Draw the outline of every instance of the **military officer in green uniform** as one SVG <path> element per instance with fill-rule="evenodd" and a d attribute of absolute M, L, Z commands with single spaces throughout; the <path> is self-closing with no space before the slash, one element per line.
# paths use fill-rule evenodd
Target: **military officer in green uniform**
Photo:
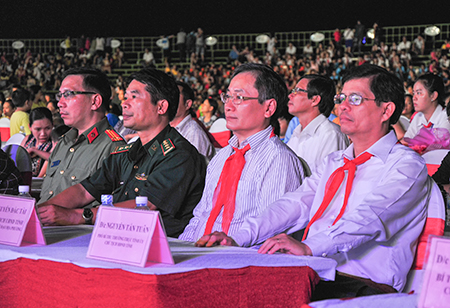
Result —
<path fill-rule="evenodd" d="M 117 146 L 126 144 L 108 123 L 105 112 L 110 103 L 111 91 L 110 85 L 106 75 L 98 70 L 87 68 L 75 68 L 67 71 L 64 75 L 64 79 L 57 95 L 61 116 L 65 124 L 73 128 L 60 139 L 60 140 L 50 156 L 47 171 L 43 183 L 39 202 L 47 201 L 67 188 L 79 183 L 100 168 L 103 161 Z"/>
<path fill-rule="evenodd" d="M 202 195 L 206 170 L 205 160 L 192 145 L 173 128 L 168 125 L 177 112 L 179 92 L 174 80 L 162 72 L 152 69 L 145 69 L 132 75 L 131 80 L 126 92 L 126 99 L 123 104 L 123 118 L 125 126 L 138 132 L 139 138 L 135 143 L 118 147 L 103 163 L 102 167 L 89 178 L 63 192 L 54 198 L 40 205 L 39 212 L 42 223 L 50 225 L 93 223 L 97 209 L 80 209 L 86 204 L 94 200 L 100 200 L 102 194 L 113 194 L 115 206 L 135 208 L 135 196 L 147 196 L 149 208 L 160 211 L 168 236 L 176 237 L 182 232 L 192 216 L 192 212 Z"/>

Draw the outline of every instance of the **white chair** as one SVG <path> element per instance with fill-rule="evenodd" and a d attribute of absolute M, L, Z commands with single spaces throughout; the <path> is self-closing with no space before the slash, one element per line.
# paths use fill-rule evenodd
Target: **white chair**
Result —
<path fill-rule="evenodd" d="M 9 138 L 5 145 L 5 146 L 14 144 L 19 146 L 25 137 L 25 135 L 21 133 L 17 133 Z"/>
<path fill-rule="evenodd" d="M 436 149 L 438 150 L 434 150 L 424 153 L 422 156 L 427 164 L 428 174 L 431 176 L 435 173 L 441 164 L 444 157 L 448 154 L 449 150 L 447 149 Z"/>

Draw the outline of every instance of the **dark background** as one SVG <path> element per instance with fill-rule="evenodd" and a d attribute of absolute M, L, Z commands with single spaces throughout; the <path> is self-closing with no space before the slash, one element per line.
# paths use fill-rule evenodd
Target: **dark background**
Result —
<path fill-rule="evenodd" d="M 187 33 L 201 26 L 207 34 L 238 33 L 257 33 L 293 31 L 342 29 L 348 26 L 353 27 L 358 19 L 369 29 L 377 21 L 380 26 L 411 25 L 422 25 L 450 22 L 450 1 L 389 1 L 383 0 L 361 1 L 345 0 L 325 1 L 321 0 L 295 1 L 272 0 L 260 1 L 231 0 L 187 1 L 164 0 L 160 1 L 149 0 L 145 1 L 121 0 L 108 1 L 102 0 L 58 0 L 0 0 L 1 11 L 0 38 L 61 38 L 66 36 L 77 37 L 83 34 L 90 37 L 101 36 L 150 36 L 176 34 L 182 26 Z"/>

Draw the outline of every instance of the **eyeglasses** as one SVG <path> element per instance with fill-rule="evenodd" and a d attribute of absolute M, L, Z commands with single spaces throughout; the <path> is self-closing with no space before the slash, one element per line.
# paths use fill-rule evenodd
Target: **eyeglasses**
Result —
<path fill-rule="evenodd" d="M 298 94 L 299 92 L 308 93 L 308 91 L 304 89 L 300 88 L 294 88 L 290 93 L 294 95 Z"/>
<path fill-rule="evenodd" d="M 74 96 L 82 94 L 88 95 L 86 94 L 97 94 L 96 92 L 92 92 L 74 91 L 63 91 L 65 92 L 60 92 L 55 95 L 55 96 L 58 102 L 63 96 L 66 99 L 72 99 Z"/>
<path fill-rule="evenodd" d="M 239 95 L 230 95 L 223 93 L 222 92 L 220 96 L 223 103 L 226 104 L 230 102 L 233 102 L 234 105 L 239 105 L 243 103 L 245 101 L 255 99 L 260 99 L 257 97 L 246 97 Z"/>
<path fill-rule="evenodd" d="M 340 104 L 344 102 L 347 97 L 350 105 L 357 106 L 361 104 L 363 99 L 367 100 L 371 100 L 376 101 L 376 99 L 366 98 L 361 96 L 357 94 L 351 94 L 347 96 L 347 95 L 341 93 L 334 96 L 334 103 L 336 104 Z"/>

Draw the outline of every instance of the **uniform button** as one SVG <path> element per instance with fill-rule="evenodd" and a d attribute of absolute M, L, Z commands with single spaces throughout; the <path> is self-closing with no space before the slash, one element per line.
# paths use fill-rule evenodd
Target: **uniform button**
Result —
<path fill-rule="evenodd" d="M 139 190 L 137 187 L 133 190 L 136 192 L 140 191 Z"/>
<path fill-rule="evenodd" d="M 136 165 L 135 164 L 134 169 L 138 169 L 138 165 Z"/>
<path fill-rule="evenodd" d="M 76 176 L 71 176 L 71 179 L 74 180 L 76 179 Z"/>
<path fill-rule="evenodd" d="M 54 192 L 53 191 L 49 191 L 49 194 L 52 195 L 53 195 Z"/>
<path fill-rule="evenodd" d="M 60 173 L 61 175 L 64 174 L 64 170 L 61 170 Z"/>
<path fill-rule="evenodd" d="M 72 153 L 76 150 L 74 148 L 70 148 L 69 152 L 70 151 Z"/>
<path fill-rule="evenodd" d="M 328 254 L 324 253 L 323 252 L 322 257 L 327 257 L 327 255 Z"/>

